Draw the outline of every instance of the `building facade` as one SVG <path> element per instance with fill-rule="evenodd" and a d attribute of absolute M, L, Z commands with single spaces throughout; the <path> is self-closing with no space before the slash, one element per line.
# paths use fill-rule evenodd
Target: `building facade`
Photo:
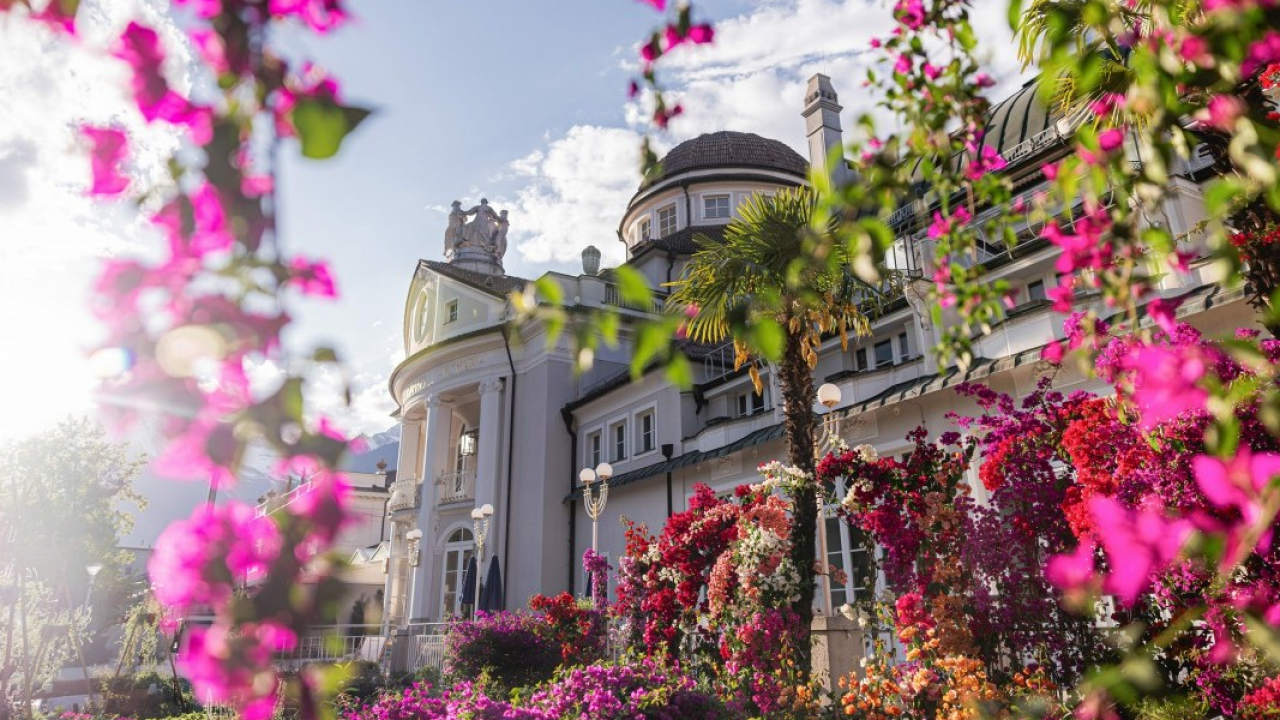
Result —
<path fill-rule="evenodd" d="M 626 319 L 639 319 L 658 309 L 627 306 L 593 248 L 585 252 L 582 274 L 549 273 L 570 309 L 615 308 L 625 319 L 619 348 L 598 350 L 590 370 L 578 375 L 566 337 L 548 345 L 544 323 L 511 328 L 509 295 L 530 283 L 502 272 L 506 218 L 484 204 L 465 211 L 456 203 L 444 241 L 449 261 L 420 260 L 410 284 L 404 319 L 405 358 L 389 380 L 401 428 L 397 473 L 387 505 L 386 618 L 393 627 L 439 621 L 461 611 L 465 568 L 477 546 L 471 511 L 489 504 L 494 509 L 485 538 L 482 577 L 495 557 L 501 565 L 506 609 L 521 608 L 532 594 L 585 589 L 581 557 L 592 541 L 591 522 L 580 498 L 579 470 L 608 462 L 613 468 L 607 505 L 599 521 L 599 550 L 615 564 L 625 549 L 621 517 L 659 528 L 670 512 L 682 510 L 699 482 L 721 493 L 757 479 L 756 466 L 786 456 L 776 379 L 766 371 L 764 393 L 756 394 L 746 373 L 734 371 L 731 347 L 680 346 L 695 366 L 695 385 L 686 391 L 672 385 L 658 369 L 632 380 Z M 932 209 L 921 204 L 901 208 L 892 219 L 898 240 L 887 261 L 894 275 L 871 319 L 871 334 L 843 348 L 832 338 L 821 351 L 814 380 L 838 385 L 843 400 L 833 411 L 842 437 L 851 444 L 872 444 L 884 456 L 908 451 L 907 432 L 922 424 L 934 435 L 952 429 L 947 413 L 975 414 L 979 409 L 952 389 L 961 382 L 980 381 L 1018 397 L 1029 393 L 1043 374 L 1053 372 L 1056 388 L 1107 391 L 1072 366 L 1055 369 L 1039 360 L 1042 346 L 1062 335 L 1061 316 L 1051 311 L 1047 293 L 1056 283 L 1057 248 L 1040 238 L 1040 227 L 1020 227 L 1012 249 L 999 240 L 980 244 L 977 261 L 1015 290 L 1013 306 L 992 332 L 974 343 L 975 362 L 965 370 L 939 365 L 929 352 L 942 336 L 923 303 L 933 255 L 925 230 Z M 810 167 L 842 183 L 851 179 L 843 158 L 838 97 L 828 77 L 811 78 L 801 113 L 808 133 L 808 160 L 780 142 L 737 131 L 706 134 L 674 147 L 622 211 L 618 232 L 628 260 L 655 288 L 679 278 L 701 235 L 716 240 L 745 197 L 806 184 Z M 1041 168 L 1069 153 L 1074 121 L 1045 111 L 1030 83 L 993 108 L 984 142 L 1000 151 L 1018 196 L 1031 198 L 1047 184 Z M 1160 276 L 1158 296 L 1183 298 L 1178 315 L 1210 335 L 1255 323 L 1239 292 L 1223 288 L 1208 261 L 1192 263 L 1190 274 Z M 1201 186 L 1213 164 L 1199 155 L 1170 174 L 1172 194 L 1157 222 L 1194 249 L 1197 223 L 1204 217 Z M 825 518 L 827 561 L 846 570 L 864 566 L 869 552 L 832 513 Z M 837 607 L 875 589 L 857 585 L 862 573 L 848 572 L 848 585 L 821 588 L 819 608 Z M 1076 307 L 1101 309 L 1100 299 L 1085 295 Z M 1058 221 L 1067 222 L 1076 208 L 1062 208 Z"/>

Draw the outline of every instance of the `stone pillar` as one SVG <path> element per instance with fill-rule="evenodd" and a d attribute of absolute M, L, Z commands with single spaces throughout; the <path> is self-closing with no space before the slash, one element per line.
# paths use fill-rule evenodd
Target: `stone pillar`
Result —
<path fill-rule="evenodd" d="M 439 472 L 440 458 L 444 448 L 448 447 L 452 412 L 450 407 L 441 404 L 438 397 L 432 396 L 426 400 L 426 433 L 424 445 L 420 458 L 422 473 L 420 480 L 420 501 L 417 517 L 417 526 L 422 532 L 417 566 L 411 568 L 411 596 L 408 617 L 413 621 L 425 621 L 429 619 L 432 607 L 431 590 L 436 558 L 433 549 L 436 544 L 436 509 L 437 487 L 435 478 Z"/>
<path fill-rule="evenodd" d="M 862 630 L 851 620 L 839 614 L 829 617 L 815 616 L 811 626 L 812 668 L 813 674 L 827 690 L 838 690 L 838 680 L 852 673 L 861 673 L 861 661 L 865 656 L 866 631 Z"/>
<path fill-rule="evenodd" d="M 501 395 L 502 381 L 498 378 L 490 378 L 480 382 L 479 391 L 481 397 L 477 464 L 475 486 L 475 506 L 480 507 L 487 503 L 495 506 L 495 516 L 505 509 L 498 510 L 498 478 L 502 451 L 501 432 Z M 492 542 L 495 538 L 491 533 L 488 542 Z"/>

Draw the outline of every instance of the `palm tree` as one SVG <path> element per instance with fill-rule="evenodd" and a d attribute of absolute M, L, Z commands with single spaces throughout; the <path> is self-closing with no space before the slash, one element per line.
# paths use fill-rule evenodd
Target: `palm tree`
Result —
<path fill-rule="evenodd" d="M 765 358 L 775 359 L 783 400 L 785 433 L 791 465 L 815 477 L 815 393 L 812 373 L 823 337 L 838 333 L 844 345 L 851 330 L 860 336 L 868 333 L 869 323 L 859 310 L 860 284 L 850 273 L 847 244 L 833 240 L 829 231 L 816 232 L 811 226 L 816 198 L 807 188 L 781 191 L 775 196 L 754 195 L 738 207 L 739 217 L 726 226 L 722 243 L 698 236 L 699 250 L 693 255 L 667 302 L 668 311 L 689 312 L 688 339 L 707 344 L 733 340 L 738 368 L 746 363 L 757 392 L 763 391 L 759 370 Z M 801 575 L 801 595 L 793 607 L 807 630 L 812 618 L 816 527 L 818 520 L 816 483 L 810 482 L 794 494 L 792 558 Z M 801 643 L 800 653 L 806 673 L 809 665 L 809 643 Z"/>

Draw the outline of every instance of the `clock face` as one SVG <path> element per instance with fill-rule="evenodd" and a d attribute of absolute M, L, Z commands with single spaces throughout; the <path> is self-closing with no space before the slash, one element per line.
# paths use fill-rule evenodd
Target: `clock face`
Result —
<path fill-rule="evenodd" d="M 414 342 L 419 343 L 425 339 L 431 327 L 432 315 L 430 304 L 430 295 L 428 289 L 424 288 L 420 293 L 414 307 L 412 318 L 413 338 Z"/>

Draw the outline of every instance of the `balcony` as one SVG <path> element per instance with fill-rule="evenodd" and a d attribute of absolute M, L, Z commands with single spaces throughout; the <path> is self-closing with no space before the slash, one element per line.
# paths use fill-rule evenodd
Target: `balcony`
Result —
<path fill-rule="evenodd" d="M 437 476 L 437 482 L 440 491 L 439 504 L 446 504 L 473 500 L 476 474 L 475 469 L 465 469 L 456 471 L 444 473 Z"/>
<path fill-rule="evenodd" d="M 660 314 L 664 311 L 666 295 L 655 293 L 651 298 L 650 307 L 646 308 L 641 304 L 636 304 L 629 302 L 623 298 L 619 286 L 613 283 L 607 283 L 604 287 L 604 304 L 611 306 L 645 312 Z"/>
<path fill-rule="evenodd" d="M 412 478 L 398 479 L 390 486 L 391 496 L 388 502 L 388 512 L 393 512 L 416 509 L 420 503 L 420 496 L 416 480 Z"/>

